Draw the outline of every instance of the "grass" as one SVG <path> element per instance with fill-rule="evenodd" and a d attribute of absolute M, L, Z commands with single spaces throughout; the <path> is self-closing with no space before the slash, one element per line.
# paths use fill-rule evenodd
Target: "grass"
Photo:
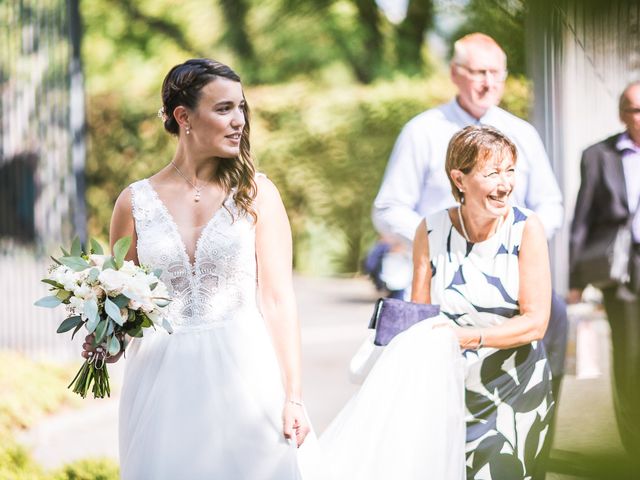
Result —
<path fill-rule="evenodd" d="M 75 373 L 77 365 L 66 366 L 44 362 L 33 361 L 22 355 L 12 352 L 0 352 L 0 394 L 0 478 L 4 480 L 117 480 L 119 476 L 117 464 L 109 459 L 87 459 L 74 462 L 54 471 L 46 471 L 38 465 L 25 447 L 16 442 L 13 436 L 14 432 L 31 427 L 46 416 L 67 408 L 76 408 L 82 405 L 82 399 L 67 389 L 68 383 Z"/>

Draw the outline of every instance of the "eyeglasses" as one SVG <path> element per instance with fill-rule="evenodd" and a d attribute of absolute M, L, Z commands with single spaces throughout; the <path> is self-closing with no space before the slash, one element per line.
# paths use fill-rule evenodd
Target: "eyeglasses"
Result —
<path fill-rule="evenodd" d="M 482 81 L 490 76 L 493 79 L 498 82 L 504 82 L 508 76 L 508 72 L 506 69 L 502 70 L 490 69 L 472 69 L 462 64 L 456 63 L 455 65 L 463 69 L 467 72 L 469 77 L 474 81 Z"/>

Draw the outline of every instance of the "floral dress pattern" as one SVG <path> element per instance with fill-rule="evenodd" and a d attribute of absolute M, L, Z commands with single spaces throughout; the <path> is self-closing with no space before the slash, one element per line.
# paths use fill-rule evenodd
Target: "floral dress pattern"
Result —
<path fill-rule="evenodd" d="M 554 403 L 551 391 L 551 374 L 542 342 L 537 341 L 520 347 L 508 349 L 485 348 L 463 351 L 466 364 L 465 381 L 466 425 L 466 462 L 468 479 L 533 479 L 539 470 L 539 456 L 553 413 Z M 500 324 L 519 314 L 518 294 L 519 286 L 519 252 L 525 223 L 530 212 L 513 206 L 506 219 L 496 233 L 485 241 L 476 243 L 467 242 L 452 225 L 447 210 L 427 217 L 427 224 L 432 271 L 432 303 L 441 305 L 441 311 L 452 321 L 461 326 L 488 327 Z"/>

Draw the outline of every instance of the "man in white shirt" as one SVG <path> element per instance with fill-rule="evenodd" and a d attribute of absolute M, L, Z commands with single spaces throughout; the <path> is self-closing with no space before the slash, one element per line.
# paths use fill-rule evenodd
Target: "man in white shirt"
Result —
<path fill-rule="evenodd" d="M 379 233 L 410 245 L 418 225 L 425 216 L 452 206 L 456 204 L 444 167 L 447 147 L 452 135 L 468 125 L 480 124 L 491 125 L 504 133 L 516 144 L 518 155 L 513 203 L 534 211 L 539 216 L 549 239 L 561 227 L 563 219 L 562 196 L 540 137 L 532 125 L 498 107 L 504 91 L 504 82 L 507 76 L 506 54 L 490 36 L 475 32 L 456 41 L 450 68 L 451 78 L 459 93 L 452 101 L 421 113 L 408 122 L 399 135 L 388 163 L 383 181 L 374 203 L 372 215 L 374 224 Z M 552 315 L 545 341 L 554 378 L 554 393 L 557 397 L 563 372 L 567 330 L 566 307 L 560 299 L 554 296 Z"/>

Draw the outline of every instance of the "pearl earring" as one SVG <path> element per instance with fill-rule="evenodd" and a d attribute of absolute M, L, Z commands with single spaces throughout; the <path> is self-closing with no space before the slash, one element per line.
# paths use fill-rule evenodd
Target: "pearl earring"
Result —
<path fill-rule="evenodd" d="M 190 126 L 186 126 L 185 129 L 186 134 L 189 135 L 190 133 Z"/>

